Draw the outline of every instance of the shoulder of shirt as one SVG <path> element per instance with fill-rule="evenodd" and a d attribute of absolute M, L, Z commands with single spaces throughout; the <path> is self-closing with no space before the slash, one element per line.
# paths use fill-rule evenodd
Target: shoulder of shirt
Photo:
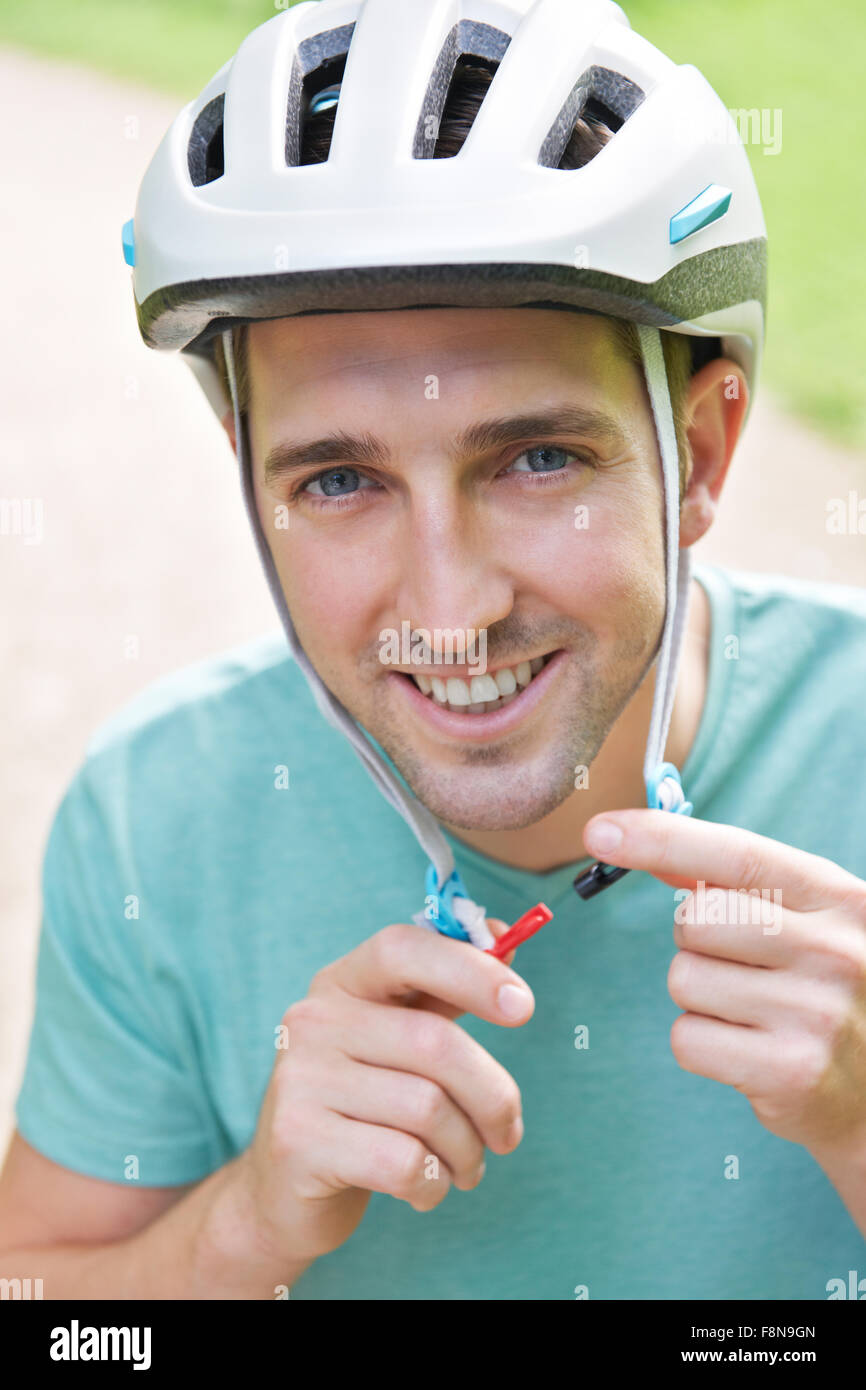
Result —
<path fill-rule="evenodd" d="M 158 732 L 162 737 L 188 730 L 190 721 L 231 719 L 249 709 L 256 695 L 303 715 L 305 693 L 310 714 L 318 716 L 304 676 L 294 661 L 280 630 L 244 642 L 212 657 L 202 659 L 152 681 L 98 726 L 86 744 L 85 755 L 88 762 Z"/>
<path fill-rule="evenodd" d="M 708 572 L 710 579 L 714 575 L 728 586 L 740 607 L 758 614 L 761 609 L 797 608 L 802 616 L 836 625 L 849 623 L 858 629 L 866 623 L 866 589 L 857 586 L 771 573 L 734 569 L 722 566 L 697 563 L 693 569 L 696 577 Z"/>

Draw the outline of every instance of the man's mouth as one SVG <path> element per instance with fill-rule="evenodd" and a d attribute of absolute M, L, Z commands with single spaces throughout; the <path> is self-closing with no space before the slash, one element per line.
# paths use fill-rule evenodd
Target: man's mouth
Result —
<path fill-rule="evenodd" d="M 504 666 L 484 674 L 466 677 L 413 674 L 408 677 L 431 702 L 445 710 L 460 714 L 479 715 L 503 708 L 514 700 L 526 689 L 555 653 L 555 651 L 511 666 Z"/>

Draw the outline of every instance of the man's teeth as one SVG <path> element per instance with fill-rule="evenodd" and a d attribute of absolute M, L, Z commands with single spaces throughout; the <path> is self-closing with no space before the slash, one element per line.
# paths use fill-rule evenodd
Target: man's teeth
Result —
<path fill-rule="evenodd" d="M 455 677 L 442 678 L 420 674 L 413 677 L 420 690 L 438 704 L 463 713 L 481 713 L 499 708 L 511 702 L 542 668 L 546 661 L 546 657 L 536 657 L 531 662 L 524 661 L 512 668 L 504 667 L 494 673 L 473 677 L 468 681 Z"/>

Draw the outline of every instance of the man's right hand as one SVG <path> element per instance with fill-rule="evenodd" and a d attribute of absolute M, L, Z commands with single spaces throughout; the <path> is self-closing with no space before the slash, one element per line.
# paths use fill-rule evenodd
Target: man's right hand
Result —
<path fill-rule="evenodd" d="M 359 1225 L 372 1192 L 387 1193 L 423 1212 L 443 1201 L 452 1183 L 463 1191 L 475 1187 L 482 1178 L 485 1147 L 500 1155 L 514 1150 L 522 1138 L 521 1095 L 511 1075 L 454 1020 L 465 1012 L 506 1027 L 522 1026 L 533 1014 L 534 998 L 523 980 L 505 964 L 468 944 L 413 925 L 388 926 L 315 975 L 306 997 L 290 1006 L 283 1018 L 289 1041 L 278 1053 L 253 1140 L 234 1171 L 244 1190 L 244 1205 L 257 1245 L 295 1265 L 306 1265 L 345 1242 Z M 497 939 L 507 928 L 503 922 L 488 921 Z M 501 998 L 510 998 L 513 1007 L 502 1009 Z"/>

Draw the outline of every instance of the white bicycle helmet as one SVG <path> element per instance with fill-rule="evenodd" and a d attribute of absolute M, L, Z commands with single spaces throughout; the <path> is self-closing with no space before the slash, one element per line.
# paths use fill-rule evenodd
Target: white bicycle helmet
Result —
<path fill-rule="evenodd" d="M 677 769 L 662 761 L 674 699 L 690 578 L 690 551 L 680 552 L 678 454 L 660 331 L 716 339 L 717 351 L 743 367 L 752 404 L 763 344 L 766 297 L 766 228 L 749 160 L 728 110 L 695 66 L 675 64 L 631 29 L 621 8 L 608 0 L 306 0 L 262 23 L 170 126 L 143 177 L 133 220 L 122 229 L 140 331 L 148 347 L 182 352 L 220 418 L 233 405 L 244 501 L 288 643 L 324 716 L 348 737 L 384 795 L 407 821 L 431 859 L 425 912 L 414 919 L 482 946 L 493 940 L 455 871 L 452 850 L 437 821 L 392 772 L 353 717 L 323 684 L 298 641 L 253 499 L 247 430 L 237 396 L 231 329 L 244 322 L 302 314 L 435 307 L 561 307 L 601 313 L 636 323 L 660 450 L 665 495 L 666 607 L 644 771 L 649 806 L 689 813 Z M 436 156 L 437 132 L 455 75 L 466 63 L 481 63 L 493 77 L 458 154 Z M 603 123 L 610 137 L 578 168 L 563 157 L 579 120 Z M 306 126 L 330 109 L 334 124 L 325 158 L 302 163 Z M 587 897 L 625 871 L 598 865 L 574 884 Z M 218 337 L 223 344 L 232 400 L 224 398 L 213 356 Z"/>

